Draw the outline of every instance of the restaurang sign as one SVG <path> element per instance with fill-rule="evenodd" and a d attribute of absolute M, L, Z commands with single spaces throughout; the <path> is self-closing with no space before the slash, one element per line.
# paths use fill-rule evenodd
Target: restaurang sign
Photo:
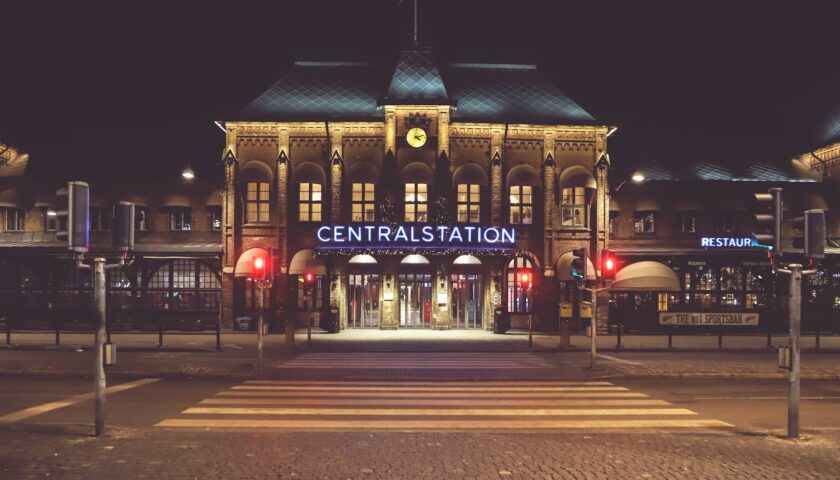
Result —
<path fill-rule="evenodd" d="M 700 313 L 692 312 L 661 312 L 659 315 L 659 324 L 664 325 L 708 326 L 758 326 L 759 313 L 720 313 L 704 312 Z"/>

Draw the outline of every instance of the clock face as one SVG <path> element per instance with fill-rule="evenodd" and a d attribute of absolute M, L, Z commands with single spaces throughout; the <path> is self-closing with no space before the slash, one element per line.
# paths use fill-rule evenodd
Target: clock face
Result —
<path fill-rule="evenodd" d="M 406 139 L 408 144 L 412 147 L 417 148 L 422 147 L 426 143 L 427 139 L 427 135 L 425 131 L 421 128 L 416 127 L 411 129 L 407 132 Z"/>

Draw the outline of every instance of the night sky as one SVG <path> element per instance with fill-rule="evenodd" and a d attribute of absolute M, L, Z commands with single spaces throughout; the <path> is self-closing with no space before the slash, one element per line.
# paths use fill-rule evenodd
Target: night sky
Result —
<path fill-rule="evenodd" d="M 196 3 L 119 2 L 3 5 L 0 49 L 0 140 L 32 153 L 32 175 L 67 176 L 76 168 L 167 178 L 189 163 L 202 174 L 222 175 L 218 164 L 224 139 L 212 120 L 223 120 L 273 84 L 296 59 L 393 61 L 411 37 L 411 0 L 323 2 L 256 3 L 227 2 L 225 8 Z M 766 162 L 786 164 L 790 156 L 822 144 L 821 129 L 830 113 L 840 110 L 840 66 L 835 12 L 827 2 L 786 2 L 783 8 L 767 2 L 728 1 L 724 2 L 480 2 L 420 0 L 420 41 L 431 46 L 440 60 L 536 63 L 557 85 L 603 123 L 620 126 L 609 145 L 614 165 L 625 170 L 650 162 Z"/>

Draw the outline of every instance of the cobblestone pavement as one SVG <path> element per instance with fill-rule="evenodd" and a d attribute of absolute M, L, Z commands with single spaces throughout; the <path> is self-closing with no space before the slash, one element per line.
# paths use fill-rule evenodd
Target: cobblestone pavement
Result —
<path fill-rule="evenodd" d="M 840 478 L 840 446 L 836 438 L 809 437 L 797 443 L 773 437 L 735 434 L 623 433 L 580 434 L 558 433 L 349 433 L 309 433 L 217 431 L 208 432 L 137 429 L 110 429 L 108 437 L 97 439 L 89 436 L 90 426 L 39 427 L 32 425 L 0 428 L 0 479 L 50 478 L 68 479 L 85 478 L 194 478 L 198 479 L 265 478 L 335 479 L 446 478 L 489 479 L 500 478 L 557 479 L 721 479 L 744 478 L 780 479 L 797 478 Z"/>

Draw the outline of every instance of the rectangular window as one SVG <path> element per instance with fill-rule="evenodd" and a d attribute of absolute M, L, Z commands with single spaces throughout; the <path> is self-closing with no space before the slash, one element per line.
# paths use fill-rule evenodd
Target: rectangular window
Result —
<path fill-rule="evenodd" d="M 211 231 L 216 232 L 222 231 L 222 207 L 214 206 L 209 207 L 210 216 L 210 221 Z"/>
<path fill-rule="evenodd" d="M 410 183 L 405 185 L 405 222 L 428 222 L 428 185 L 424 183 Z"/>
<path fill-rule="evenodd" d="M 372 183 L 352 183 L 352 193 L 351 220 L 354 222 L 375 222 L 375 185 Z"/>
<path fill-rule="evenodd" d="M 25 211 L 22 209 L 7 209 L 6 214 L 5 231 L 24 231 L 25 221 Z"/>
<path fill-rule="evenodd" d="M 66 217 L 59 220 L 58 214 L 56 209 L 46 209 L 45 214 L 45 231 L 52 232 L 62 230 L 66 230 Z"/>
<path fill-rule="evenodd" d="M 737 215 L 733 212 L 724 212 L 719 218 L 717 227 L 719 233 L 732 233 L 736 231 L 737 223 Z"/>
<path fill-rule="evenodd" d="M 510 215 L 510 224 L 531 224 L 533 221 L 533 186 L 510 186 L 509 191 Z"/>
<path fill-rule="evenodd" d="M 246 185 L 245 220 L 246 223 L 264 223 L 269 222 L 270 200 L 269 182 L 248 182 Z"/>
<path fill-rule="evenodd" d="M 569 228 L 586 228 L 588 225 L 586 212 L 587 208 L 585 197 L 585 187 L 573 187 L 571 188 L 563 188 L 561 198 L 561 210 L 562 226 Z"/>
<path fill-rule="evenodd" d="M 108 231 L 110 227 L 110 209 L 102 207 L 89 207 L 89 213 L 90 231 Z"/>
<path fill-rule="evenodd" d="M 148 209 L 145 207 L 135 206 L 135 231 L 147 231 L 149 226 L 148 221 Z"/>
<path fill-rule="evenodd" d="M 172 207 L 170 215 L 170 229 L 173 231 L 187 231 L 191 230 L 191 209 L 186 207 Z"/>
<path fill-rule="evenodd" d="M 320 222 L 322 218 L 322 185 L 315 183 L 308 183 L 304 182 L 299 184 L 299 221 L 304 222 Z"/>
<path fill-rule="evenodd" d="M 658 311 L 663 312 L 668 311 L 669 303 L 669 299 L 670 295 L 667 293 L 658 293 Z"/>
<path fill-rule="evenodd" d="M 692 213 L 682 213 L 677 216 L 677 228 L 678 232 L 685 233 L 696 233 L 696 214 Z"/>
<path fill-rule="evenodd" d="M 457 184 L 457 221 L 463 223 L 480 223 L 480 185 L 476 184 Z"/>
<path fill-rule="evenodd" d="M 635 212 L 634 221 L 634 227 L 635 233 L 639 234 L 644 233 L 654 233 L 654 222 L 655 216 L 654 212 Z"/>

